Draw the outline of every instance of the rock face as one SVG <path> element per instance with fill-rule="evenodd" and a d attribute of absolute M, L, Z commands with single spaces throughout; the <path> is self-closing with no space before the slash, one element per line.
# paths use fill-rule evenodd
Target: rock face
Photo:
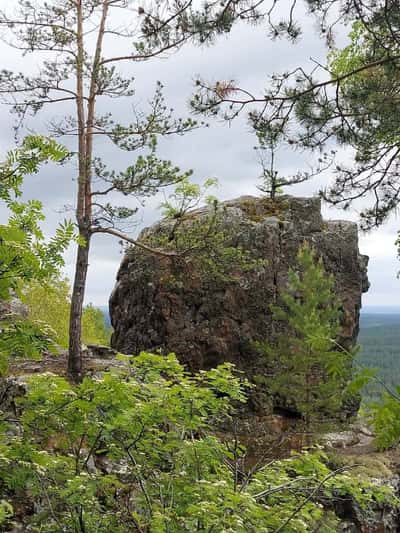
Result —
<path fill-rule="evenodd" d="M 28 314 L 28 310 L 26 306 L 21 301 L 14 297 L 9 300 L 5 301 L 0 300 L 0 321 L 8 319 L 11 317 L 15 317 L 26 318 Z"/>
<path fill-rule="evenodd" d="M 129 250 L 122 261 L 114 290 L 110 299 L 110 313 L 114 332 L 111 346 L 121 352 L 135 354 L 143 350 L 173 352 L 193 371 L 210 368 L 225 361 L 232 362 L 250 377 L 263 372 L 263 363 L 253 346 L 254 341 L 272 339 L 278 328 L 271 315 L 270 304 L 279 302 L 279 295 L 286 289 L 288 269 L 296 266 L 296 254 L 303 242 L 307 240 L 323 259 L 326 270 L 334 275 L 337 293 L 342 303 L 343 313 L 340 343 L 346 347 L 353 345 L 358 333 L 362 293 L 368 290 L 367 268 L 368 258 L 359 253 L 357 227 L 355 223 L 344 221 L 323 221 L 321 214 L 320 198 L 306 198 L 282 197 L 277 201 L 247 196 L 224 203 L 224 224 L 229 228 L 232 244 L 250 251 L 254 257 L 266 260 L 264 266 L 254 271 L 239 273 L 235 281 L 201 278 L 189 263 L 185 271 L 177 277 L 169 259 L 147 254 L 137 249 Z M 143 231 L 142 236 L 156 234 L 162 227 L 163 222 Z M 202 217 L 205 212 L 200 210 L 197 216 Z"/>

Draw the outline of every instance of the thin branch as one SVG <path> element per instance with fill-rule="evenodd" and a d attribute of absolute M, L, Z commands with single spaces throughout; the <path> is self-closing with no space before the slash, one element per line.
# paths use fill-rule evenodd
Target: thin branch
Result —
<path fill-rule="evenodd" d="M 353 465 L 349 465 L 341 467 L 332 472 L 325 477 L 316 487 L 309 495 L 308 497 L 303 500 L 299 506 L 295 508 L 295 509 L 292 513 L 278 528 L 274 530 L 274 533 L 279 533 L 284 530 L 291 521 L 301 510 L 320 490 L 324 485 L 330 479 L 343 472 L 350 469 L 356 468 L 362 466 L 362 464 L 355 464 Z"/>
<path fill-rule="evenodd" d="M 168 252 L 157 248 L 153 248 L 143 243 L 116 229 L 112 228 L 101 228 L 95 227 L 91 229 L 92 234 L 102 233 L 112 235 L 132 244 L 137 247 L 142 249 L 147 252 L 157 255 L 161 257 L 167 257 L 172 258 L 181 256 L 182 254 L 175 252 Z"/>
<path fill-rule="evenodd" d="M 131 61 L 143 61 L 153 57 L 157 57 L 163 53 L 175 48 L 179 48 L 183 43 L 192 37 L 191 35 L 189 36 L 185 36 L 180 39 L 157 50 L 153 52 L 146 54 L 133 54 L 122 56 L 118 56 L 104 59 L 99 63 L 102 65 L 110 63 L 130 60 Z"/>

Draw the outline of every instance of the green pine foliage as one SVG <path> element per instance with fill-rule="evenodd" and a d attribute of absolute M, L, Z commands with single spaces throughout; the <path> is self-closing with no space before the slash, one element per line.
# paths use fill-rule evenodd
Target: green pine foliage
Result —
<path fill-rule="evenodd" d="M 273 395 L 279 396 L 286 403 L 289 398 L 296 398 L 294 408 L 301 414 L 304 424 L 304 432 L 308 437 L 330 417 L 339 412 L 343 404 L 345 388 L 350 376 L 351 361 L 352 355 L 347 352 L 340 350 L 336 342 L 340 330 L 339 319 L 339 303 L 335 297 L 333 277 L 326 273 L 321 259 L 317 260 L 309 244 L 305 243 L 300 249 L 297 256 L 298 268 L 289 270 L 287 291 L 283 294 L 281 307 L 273 307 L 274 316 L 277 322 L 281 321 L 290 328 L 288 333 L 277 335 L 274 344 L 259 343 L 258 348 L 264 354 L 270 370 L 270 376 L 260 376 L 258 380 L 265 384 Z"/>
<path fill-rule="evenodd" d="M 372 3 L 365 18 L 358 12 L 349 37 L 349 44 L 342 49 L 335 50 L 329 55 L 328 67 L 333 79 L 341 79 L 336 89 L 337 97 L 321 105 L 323 99 L 311 98 L 309 103 L 312 117 L 310 123 L 316 132 L 318 117 L 325 117 L 324 134 L 328 131 L 341 145 L 352 148 L 354 155 L 353 164 L 338 163 L 336 167 L 336 181 L 325 194 L 335 204 L 340 203 L 347 208 L 354 198 L 366 197 L 374 198 L 368 207 L 363 209 L 360 214 L 362 227 L 369 229 L 386 222 L 391 213 L 395 212 L 398 204 L 398 151 L 400 138 L 398 106 L 399 76 L 399 42 L 396 36 L 399 28 L 400 13 L 398 1 L 392 1 L 383 3 Z"/>
<path fill-rule="evenodd" d="M 261 185 L 258 186 L 259 190 L 272 200 L 274 200 L 283 193 L 283 189 L 289 186 L 299 184 L 311 178 L 313 174 L 301 172 L 291 176 L 284 176 L 280 174 L 276 167 L 278 156 L 280 151 L 284 146 L 284 142 L 285 138 L 284 133 L 285 128 L 283 124 L 274 124 L 269 121 L 258 120 L 252 125 L 257 137 L 258 145 L 254 147 L 257 152 L 260 165 L 262 169 L 261 180 Z"/>

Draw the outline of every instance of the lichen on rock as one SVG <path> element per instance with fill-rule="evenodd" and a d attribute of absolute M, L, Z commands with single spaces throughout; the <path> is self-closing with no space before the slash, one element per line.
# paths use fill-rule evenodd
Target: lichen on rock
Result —
<path fill-rule="evenodd" d="M 341 336 L 337 341 L 346 348 L 353 346 L 358 334 L 362 293 L 368 290 L 367 268 L 368 258 L 360 254 L 358 246 L 358 231 L 356 223 L 345 221 L 323 221 L 320 198 L 299 198 L 284 196 L 273 202 L 269 199 L 246 196 L 223 203 L 225 224 L 230 236 L 230 245 L 240 247 L 257 259 L 263 259 L 263 266 L 235 273 L 234 280 L 221 280 L 197 275 L 195 264 L 188 262 L 186 269 L 178 278 L 170 260 L 145 253 L 137 248 L 131 249 L 126 253 L 119 270 L 115 287 L 110 299 L 110 312 L 114 332 L 111 345 L 120 352 L 135 354 L 142 350 L 167 352 L 174 352 L 190 371 L 208 369 L 226 361 L 232 362 L 249 377 L 263 373 L 265 364 L 254 347 L 254 342 L 272 339 L 282 325 L 273 320 L 270 305 L 278 303 L 280 294 L 286 289 L 289 269 L 295 267 L 297 253 L 304 241 L 308 241 L 323 261 L 327 272 L 334 275 L 337 295 L 342 304 Z M 252 395 L 252 408 L 256 411 L 266 411 L 270 406 L 270 398 L 262 392 Z M 165 221 L 143 231 L 141 238 L 147 238 L 161 230 Z M 204 210 L 198 210 L 197 217 L 204 216 Z"/>

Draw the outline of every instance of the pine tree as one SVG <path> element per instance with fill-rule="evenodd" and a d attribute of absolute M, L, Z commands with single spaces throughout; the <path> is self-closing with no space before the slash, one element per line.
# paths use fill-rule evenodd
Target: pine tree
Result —
<path fill-rule="evenodd" d="M 278 124 L 274 125 L 267 122 L 260 121 L 255 127 L 258 142 L 258 146 L 254 147 L 258 151 L 259 161 L 262 168 L 262 173 L 260 177 L 262 184 L 258 186 L 259 190 L 267 195 L 271 200 L 275 200 L 277 195 L 282 193 L 283 187 L 299 184 L 311 178 L 314 174 L 310 172 L 300 172 L 291 176 L 282 176 L 276 168 L 276 159 L 279 148 L 282 147 L 284 138 L 284 126 Z"/>
<path fill-rule="evenodd" d="M 308 69 L 303 60 L 288 70 L 278 70 L 271 75 L 265 88 L 242 86 L 232 82 L 197 80 L 197 91 L 192 100 L 192 106 L 197 112 L 225 120 L 229 123 L 247 110 L 250 123 L 255 128 L 261 123 L 284 125 L 284 138 L 291 147 L 312 152 L 332 163 L 333 183 L 328 183 L 321 192 L 324 199 L 330 203 L 347 209 L 361 198 L 365 199 L 360 212 L 362 228 L 369 229 L 382 225 L 400 206 L 400 138 L 398 97 L 400 74 L 400 4 L 398 0 L 373 1 L 345 0 L 306 0 L 310 17 L 315 17 L 320 30 L 331 50 L 324 62 L 311 61 Z M 269 22 L 271 32 L 274 37 L 285 36 L 294 42 L 301 37 L 304 16 L 297 0 L 285 2 L 274 1 L 271 8 Z M 335 47 L 336 28 L 351 26 L 348 45 L 341 50 Z M 336 146 L 349 148 L 343 151 Z"/>
<path fill-rule="evenodd" d="M 198 125 L 193 120 L 176 118 L 164 101 L 162 83 L 158 83 L 148 109 L 138 109 L 135 105 L 131 119 L 120 123 L 114 120 L 110 102 L 117 98 L 132 98 L 134 78 L 119 71 L 122 64 L 137 64 L 169 55 L 189 43 L 208 44 L 219 35 L 228 33 L 236 21 L 258 22 L 263 17 L 257 8 L 261 2 L 250 0 L 240 0 L 205 3 L 198 6 L 191 3 L 151 1 L 138 5 L 132 0 L 54 0 L 46 2 L 20 0 L 0 9 L 1 41 L 27 55 L 35 54 L 31 62 L 38 66 L 34 75 L 4 69 L 0 71 L 0 96 L 18 116 L 18 125 L 24 124 L 26 118 L 52 106 L 64 112 L 64 106 L 71 106 L 66 115 L 51 122 L 51 135 L 73 137 L 75 141 L 74 155 L 77 163 L 75 213 L 79 237 L 71 302 L 68 369 L 70 377 L 76 382 L 82 379 L 82 348 L 81 337 L 82 317 L 92 238 L 95 234 L 108 234 L 147 251 L 163 255 L 161 250 L 150 250 L 122 229 L 136 213 L 136 209 L 115 205 L 109 201 L 110 192 L 120 197 L 130 196 L 143 200 L 191 175 L 191 171 L 182 172 L 169 161 L 159 159 L 156 154 L 157 141 L 160 137 L 186 133 Z M 121 173 L 110 167 L 97 155 L 95 139 L 106 139 L 125 152 L 139 152 L 129 167 Z M 100 100 L 109 102 L 110 111 L 103 113 L 98 105 Z"/>
<path fill-rule="evenodd" d="M 349 378 L 351 363 L 351 354 L 340 350 L 336 342 L 340 329 L 340 316 L 339 303 L 334 292 L 334 278 L 326 273 L 321 259 L 317 260 L 314 251 L 306 242 L 300 249 L 297 256 L 298 270 L 290 269 L 288 289 L 282 295 L 282 307 L 273 307 L 275 320 L 283 322 L 289 326 L 289 331 L 278 335 L 274 343 L 260 343 L 258 347 L 267 359 L 270 370 L 270 376 L 261 378 L 272 394 L 277 395 L 286 402 L 294 398 L 295 408 L 302 415 L 304 439 L 309 443 L 314 432 L 322 427 L 321 424 L 339 412 L 342 405 L 345 387 Z"/>

